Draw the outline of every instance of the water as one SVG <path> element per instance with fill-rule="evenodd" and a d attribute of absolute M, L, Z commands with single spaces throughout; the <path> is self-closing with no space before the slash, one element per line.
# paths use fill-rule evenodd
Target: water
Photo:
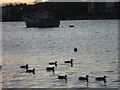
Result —
<path fill-rule="evenodd" d="M 50 28 L 26 28 L 24 22 L 3 22 L 3 35 L 3 43 L 2 41 L 3 47 L 3 53 L 2 64 L 3 62 L 2 74 L 3 78 L 2 79 L 2 87 L 5 88 L 75 88 L 117 88 L 119 83 L 118 78 L 118 20 L 69 20 L 67 21 L 61 21 L 61 25 L 60 27 Z M 49 66 L 49 61 L 58 61 L 58 67 L 55 68 L 55 73 L 46 71 L 46 67 Z M 36 69 L 35 74 L 26 73 L 25 69 L 20 68 L 21 65 L 26 65 L 24 64 L 29 64 L 30 69 L 34 68 Z M 95 81 L 95 77 L 100 76 L 104 76 L 105 74 L 108 78 L 106 83 L 102 82 Z M 80 76 L 87 76 L 85 75 L 89 75 L 89 82 L 83 81 L 79 81 L 78 78 Z M 67 74 L 67 82 L 64 80 L 58 80 L 57 76 L 62 74 Z M 69 59 L 74 59 L 73 63 L 73 67 L 70 66 L 70 64 L 64 64 L 65 59 L 66 60 L 71 60 Z M 69 25 L 73 24 L 75 28 L 70 28 Z M 78 48 L 78 52 L 74 52 L 74 48 Z"/>

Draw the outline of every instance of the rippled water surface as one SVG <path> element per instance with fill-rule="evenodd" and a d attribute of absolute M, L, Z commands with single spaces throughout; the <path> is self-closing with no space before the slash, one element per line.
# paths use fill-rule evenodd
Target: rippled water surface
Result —
<path fill-rule="evenodd" d="M 5 88 L 117 88 L 118 86 L 118 30 L 118 20 L 70 20 L 66 21 L 61 21 L 61 25 L 60 27 L 50 28 L 26 28 L 24 22 L 3 22 L 3 35 L 3 47 L 2 45 L 3 51 L 3 57 L 2 61 L 3 65 L 2 72 L 2 87 Z M 55 69 L 55 73 L 46 71 L 46 67 L 49 66 L 49 61 L 57 61 L 58 65 Z M 35 74 L 30 73 L 26 73 L 25 69 L 20 68 L 21 65 L 26 65 L 24 64 L 29 64 L 30 69 L 35 68 Z M 95 77 L 99 76 L 103 76 L 106 75 L 107 77 L 107 82 L 105 83 L 101 81 L 97 81 L 96 82 Z M 80 76 L 87 76 L 85 75 L 89 75 L 89 82 L 83 81 L 79 81 L 78 78 Z M 67 81 L 58 79 L 58 75 L 62 75 L 61 74 L 67 75 Z M 73 66 L 72 68 L 70 64 L 65 64 L 64 61 L 67 60 L 71 60 L 69 59 L 73 59 Z M 78 48 L 78 52 L 74 52 L 74 47 Z M 69 25 L 74 25 L 74 27 L 70 29 Z"/>

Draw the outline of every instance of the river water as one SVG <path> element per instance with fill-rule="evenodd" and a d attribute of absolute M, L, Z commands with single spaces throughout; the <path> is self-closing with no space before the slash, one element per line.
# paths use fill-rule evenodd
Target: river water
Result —
<path fill-rule="evenodd" d="M 2 87 L 5 88 L 117 88 L 119 83 L 118 78 L 118 20 L 68 20 L 66 21 L 61 21 L 61 23 L 60 27 L 50 28 L 26 28 L 25 23 L 23 22 L 3 22 L 2 25 L 2 54 L 3 52 L 2 59 Z M 57 61 L 58 63 L 57 67 L 55 67 L 55 72 L 47 72 L 45 67 L 49 66 L 49 61 Z M 35 74 L 30 73 L 26 73 L 26 69 L 23 69 L 19 67 L 22 65 L 26 65 L 24 64 L 29 64 L 29 69 L 35 68 Z M 107 82 L 105 83 L 102 81 L 97 81 L 94 79 L 98 76 L 103 76 L 106 75 L 107 77 Z M 89 75 L 89 82 L 84 81 L 80 81 L 79 82 L 78 77 L 83 76 L 87 76 L 85 75 Z M 67 76 L 67 81 L 58 79 L 58 76 L 62 74 Z M 67 60 L 71 60 L 69 59 L 73 59 L 73 66 L 72 68 L 70 64 L 65 64 L 64 61 Z M 74 48 L 76 48 L 79 50 L 76 52 L 74 52 Z M 74 25 L 74 27 L 69 27 L 69 25 Z"/>

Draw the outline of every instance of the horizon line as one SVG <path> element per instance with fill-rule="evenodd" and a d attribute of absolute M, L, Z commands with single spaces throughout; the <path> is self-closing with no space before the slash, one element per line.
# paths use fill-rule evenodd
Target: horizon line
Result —
<path fill-rule="evenodd" d="M 35 3 L 33 2 L 0 2 L 0 4 L 9 4 L 14 3 L 12 4 L 17 3 Z"/>
<path fill-rule="evenodd" d="M 0 2 L 0 4 L 15 4 L 20 3 L 23 4 L 21 3 L 31 4 L 35 4 L 35 0 L 34 2 Z M 50 1 L 42 1 L 40 2 L 37 3 L 46 2 L 52 2 Z M 86 1 L 81 1 L 84 2 L 89 2 L 85 0 Z M 118 1 L 119 3 L 120 0 Z"/>

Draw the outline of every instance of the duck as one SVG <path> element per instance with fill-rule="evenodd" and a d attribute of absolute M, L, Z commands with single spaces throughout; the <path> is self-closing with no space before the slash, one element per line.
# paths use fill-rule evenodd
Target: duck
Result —
<path fill-rule="evenodd" d="M 102 77 L 96 77 L 95 79 L 98 81 L 102 81 L 106 82 L 107 75 L 106 77 L 105 75 Z"/>
<path fill-rule="evenodd" d="M 86 77 L 80 77 L 77 79 L 82 80 L 86 80 L 88 83 L 88 77 L 90 76 L 86 75 Z"/>
<path fill-rule="evenodd" d="M 73 63 L 73 59 L 70 60 L 72 61 L 66 61 L 63 63 Z"/>
<path fill-rule="evenodd" d="M 35 74 L 35 68 L 32 69 L 34 70 L 30 70 L 26 69 L 26 72 Z"/>
<path fill-rule="evenodd" d="M 46 69 L 47 71 L 52 70 L 54 73 L 55 69 L 54 66 L 52 67 L 46 67 Z"/>
<path fill-rule="evenodd" d="M 73 65 L 73 59 L 69 60 L 71 61 L 66 61 L 63 63 L 71 63 L 71 68 Z"/>
<path fill-rule="evenodd" d="M 0 69 L 2 69 L 2 65 L 0 65 Z"/>
<path fill-rule="evenodd" d="M 57 79 L 65 79 L 66 80 L 67 79 L 67 75 L 64 76 L 62 75 L 57 77 L 59 78 Z"/>
<path fill-rule="evenodd" d="M 69 25 L 69 27 L 74 27 L 74 25 Z"/>
<path fill-rule="evenodd" d="M 24 65 L 26 66 L 20 66 L 20 68 L 24 68 L 28 69 L 28 64 Z"/>
<path fill-rule="evenodd" d="M 74 52 L 77 52 L 77 48 L 74 48 Z"/>
<path fill-rule="evenodd" d="M 49 62 L 50 65 L 55 65 L 57 68 L 57 61 L 53 62 Z"/>

